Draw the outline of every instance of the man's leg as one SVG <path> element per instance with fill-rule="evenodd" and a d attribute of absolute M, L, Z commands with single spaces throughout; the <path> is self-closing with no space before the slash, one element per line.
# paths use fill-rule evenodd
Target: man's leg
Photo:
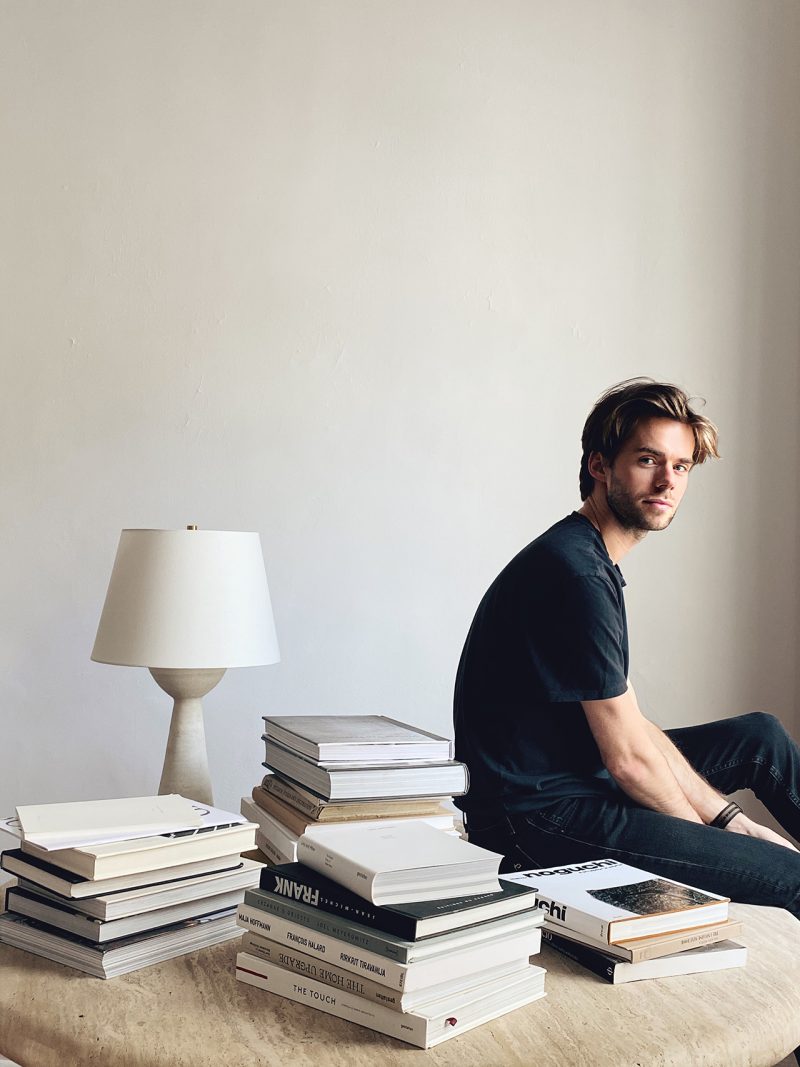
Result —
<path fill-rule="evenodd" d="M 800 853 L 771 842 L 697 824 L 641 808 L 620 793 L 607 796 L 571 798 L 541 810 L 514 816 L 493 826 L 481 827 L 479 823 L 469 822 L 470 841 L 505 854 L 504 871 L 563 865 L 606 857 L 746 903 L 783 907 L 800 919 Z"/>
<path fill-rule="evenodd" d="M 741 789 L 751 789 L 789 835 L 800 841 L 800 749 L 788 735 L 780 722 L 772 715 L 757 712 L 702 725 L 666 731 L 667 735 L 688 761 L 713 786 L 725 795 Z"/>

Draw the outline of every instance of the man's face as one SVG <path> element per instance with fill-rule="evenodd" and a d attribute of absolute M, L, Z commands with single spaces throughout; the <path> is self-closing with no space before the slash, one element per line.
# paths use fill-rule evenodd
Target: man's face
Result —
<path fill-rule="evenodd" d="M 684 424 L 668 418 L 652 418 L 642 422 L 622 447 L 610 468 L 606 468 L 607 501 L 610 509 L 624 529 L 647 532 L 665 529 L 673 519 L 687 486 L 695 443 L 693 431 Z"/>

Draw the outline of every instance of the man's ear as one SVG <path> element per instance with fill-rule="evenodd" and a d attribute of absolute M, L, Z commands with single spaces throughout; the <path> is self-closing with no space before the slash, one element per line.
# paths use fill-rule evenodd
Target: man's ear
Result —
<path fill-rule="evenodd" d="M 589 472 L 595 480 L 605 482 L 606 474 L 609 468 L 600 452 L 593 452 L 589 454 L 588 463 L 588 468 Z"/>

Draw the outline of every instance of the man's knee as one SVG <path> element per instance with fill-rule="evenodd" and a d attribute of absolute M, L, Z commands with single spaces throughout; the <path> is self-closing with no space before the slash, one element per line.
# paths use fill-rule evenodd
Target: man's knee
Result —
<path fill-rule="evenodd" d="M 780 746 L 786 743 L 789 738 L 783 725 L 777 717 L 767 712 L 758 711 L 735 717 L 732 721 L 742 736 L 750 739 L 761 747 L 766 745 L 771 746 Z"/>

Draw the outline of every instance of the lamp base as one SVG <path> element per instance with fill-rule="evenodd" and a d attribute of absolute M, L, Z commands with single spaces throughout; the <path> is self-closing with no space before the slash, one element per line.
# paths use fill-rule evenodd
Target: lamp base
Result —
<path fill-rule="evenodd" d="M 161 795 L 175 793 L 204 804 L 214 805 L 207 758 L 201 698 L 217 685 L 225 673 L 225 669 L 184 669 L 150 668 L 150 672 L 157 684 L 174 699 L 174 703 L 163 769 L 158 791 Z"/>

